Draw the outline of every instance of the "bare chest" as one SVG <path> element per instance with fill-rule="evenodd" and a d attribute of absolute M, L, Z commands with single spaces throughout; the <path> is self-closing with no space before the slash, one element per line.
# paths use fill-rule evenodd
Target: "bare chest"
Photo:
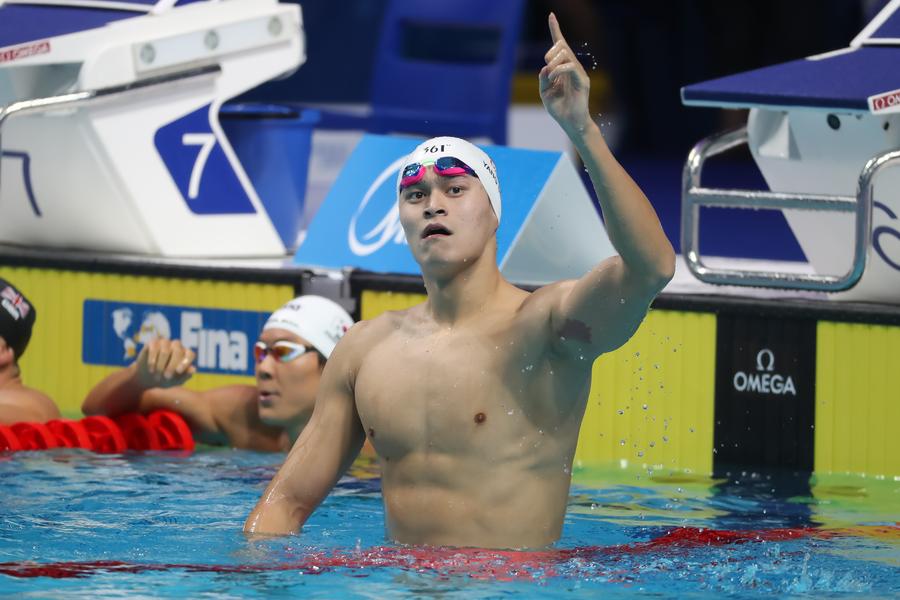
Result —
<path fill-rule="evenodd" d="M 479 453 L 496 446 L 500 440 L 512 438 L 524 427 L 529 427 L 528 413 L 534 400 L 528 384 L 535 368 L 526 369 L 528 362 L 538 362 L 537 353 L 522 339 L 500 329 L 490 331 L 410 336 L 397 335 L 386 341 L 366 359 L 357 376 L 355 391 L 358 412 L 368 436 L 380 455 L 399 458 L 410 452 L 421 451 L 440 453 Z"/>

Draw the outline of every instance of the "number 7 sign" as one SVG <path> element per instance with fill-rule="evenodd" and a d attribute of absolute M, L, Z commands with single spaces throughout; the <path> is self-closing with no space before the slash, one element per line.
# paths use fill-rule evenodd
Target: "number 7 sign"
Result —
<path fill-rule="evenodd" d="M 188 208 L 195 214 L 236 214 L 256 212 L 246 191 L 235 173 L 233 165 L 224 152 L 220 141 L 210 125 L 210 104 L 158 129 L 154 139 L 156 148 L 185 201 Z"/>

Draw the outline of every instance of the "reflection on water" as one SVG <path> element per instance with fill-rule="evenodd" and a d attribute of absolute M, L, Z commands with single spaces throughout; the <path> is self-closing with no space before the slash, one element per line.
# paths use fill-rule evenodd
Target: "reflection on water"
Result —
<path fill-rule="evenodd" d="M 743 597 L 816 593 L 847 593 L 882 597 L 900 591 L 900 529 L 896 524 L 900 482 L 856 478 L 824 478 L 792 473 L 725 472 L 714 478 L 659 471 L 576 470 L 562 539 L 555 547 L 539 552 L 505 552 L 470 549 L 405 547 L 386 541 L 377 466 L 372 460 L 358 462 L 298 536 L 248 541 L 240 532 L 242 521 L 277 468 L 282 456 L 230 450 L 203 451 L 190 456 L 159 454 L 107 456 L 67 450 L 6 455 L 0 464 L 0 589 L 13 596 L 121 596 L 188 597 L 204 595 L 231 597 L 287 595 L 305 597 L 433 597 L 452 598 L 565 596 L 578 597 L 649 595 L 668 597 L 739 595 Z"/>

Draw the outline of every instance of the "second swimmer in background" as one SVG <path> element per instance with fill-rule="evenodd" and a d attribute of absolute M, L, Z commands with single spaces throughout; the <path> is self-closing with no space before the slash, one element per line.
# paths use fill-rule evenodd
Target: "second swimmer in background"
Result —
<path fill-rule="evenodd" d="M 203 391 L 192 390 L 182 386 L 194 373 L 194 352 L 176 340 L 158 339 L 145 345 L 132 365 L 105 378 L 90 391 L 82 405 L 83 414 L 112 416 L 128 412 L 149 412 L 160 408 L 175 411 L 185 418 L 198 442 L 261 451 L 287 451 L 311 417 L 323 369 L 335 345 L 353 323 L 348 313 L 336 303 L 323 297 L 307 295 L 295 298 L 274 312 L 266 322 L 254 347 L 256 385 L 231 385 Z"/>

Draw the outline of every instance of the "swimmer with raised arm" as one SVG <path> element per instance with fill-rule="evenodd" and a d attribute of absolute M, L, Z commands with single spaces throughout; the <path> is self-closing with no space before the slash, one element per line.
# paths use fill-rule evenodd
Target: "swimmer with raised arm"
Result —
<path fill-rule="evenodd" d="M 246 521 L 244 531 L 269 534 L 297 532 L 351 463 L 368 436 L 380 462 L 388 535 L 399 543 L 504 548 L 543 548 L 560 537 L 567 502 L 573 458 L 591 383 L 592 359 L 621 346 L 635 333 L 653 299 L 674 274 L 674 253 L 648 200 L 614 158 L 588 111 L 589 78 L 563 37 L 554 14 L 548 21 L 553 42 L 539 77 L 543 104 L 570 138 L 585 163 L 601 203 L 609 236 L 618 252 L 577 280 L 557 282 L 530 294 L 508 283 L 498 271 L 496 233 L 501 213 L 499 188 L 492 160 L 475 146 L 455 138 L 437 138 L 420 145 L 409 157 L 398 178 L 400 219 L 410 248 L 421 268 L 428 296 L 423 304 L 357 324 L 337 347 L 325 371 L 313 417 Z"/>
<path fill-rule="evenodd" d="M 88 394 L 81 408 L 86 415 L 115 415 L 127 412 L 148 412 L 159 409 L 173 410 L 184 417 L 198 442 L 264 451 L 288 451 L 312 415 L 322 371 L 336 343 L 352 324 L 352 318 L 336 303 L 324 297 L 307 295 L 293 299 L 274 312 L 267 320 L 254 347 L 256 385 L 230 385 L 197 392 L 182 386 L 194 373 L 194 352 L 176 340 L 157 339 L 144 346 L 134 363 L 99 382 Z"/>

